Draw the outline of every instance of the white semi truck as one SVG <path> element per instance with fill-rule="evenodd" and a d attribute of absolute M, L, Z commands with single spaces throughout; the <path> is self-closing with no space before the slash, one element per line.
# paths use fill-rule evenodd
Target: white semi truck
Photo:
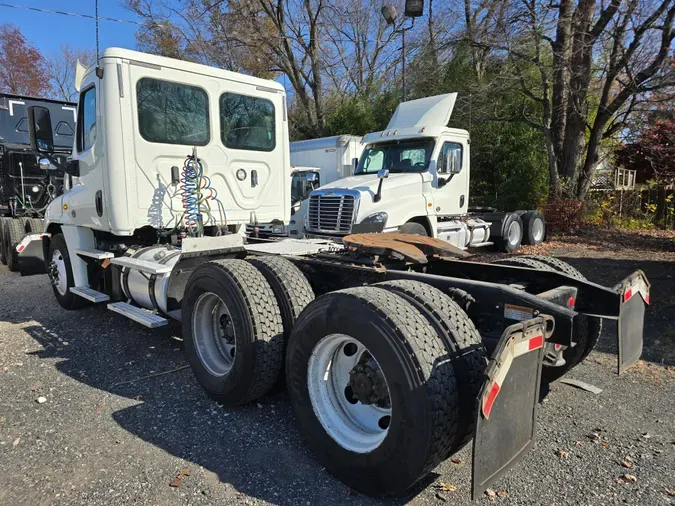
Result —
<path fill-rule="evenodd" d="M 589 353 L 599 338 L 601 318 L 616 319 L 620 373 L 640 357 L 645 303 L 649 303 L 649 283 L 639 270 L 609 289 L 588 281 L 568 264 L 549 257 L 517 257 L 494 263 L 467 261 L 465 252 L 439 239 L 403 234 L 359 234 L 343 237 L 341 243 L 293 239 L 257 244 L 244 242 L 241 230 L 254 214 L 262 220 L 290 219 L 288 124 L 285 93 L 280 84 L 196 64 L 120 49 L 104 50 L 99 64 L 78 77 L 78 118 L 72 159 L 63 166 L 73 184 L 46 209 L 44 235 L 26 238 L 16 249 L 20 256 L 40 246 L 58 304 L 68 311 L 96 303 L 149 327 L 163 326 L 171 318 L 180 320 L 185 351 L 195 377 L 208 395 L 227 406 L 251 402 L 265 394 L 285 374 L 290 403 L 302 432 L 320 464 L 347 485 L 365 493 L 401 493 L 473 439 L 473 495 L 479 494 L 517 463 L 534 442 L 540 382 L 561 376 Z M 29 111 L 31 141 L 44 156 L 40 163 L 45 171 L 58 165 L 52 156 L 53 140 L 49 109 L 36 106 Z"/>
<path fill-rule="evenodd" d="M 337 239 L 352 233 L 373 232 L 403 232 L 438 238 L 462 249 L 495 245 L 500 251 L 513 252 L 523 244 L 539 244 L 544 240 L 546 233 L 544 217 L 539 211 L 498 212 L 493 209 L 470 209 L 469 203 L 470 159 L 470 137 L 467 131 L 447 127 L 456 99 L 455 93 L 401 102 L 384 131 L 367 134 L 363 139 L 363 151 L 353 175 L 322 186 L 311 194 L 305 226 L 307 236 Z M 306 163 L 314 164 L 310 158 Z"/>
<path fill-rule="evenodd" d="M 321 186 L 351 175 L 356 167 L 364 146 L 361 142 L 362 137 L 351 135 L 341 135 L 293 142 L 290 145 L 290 158 L 292 166 L 291 194 L 292 204 L 290 221 L 286 223 L 277 219 L 270 223 L 254 223 L 247 225 L 246 233 L 249 237 L 260 238 L 279 238 L 283 237 L 304 238 L 303 230 L 308 206 L 307 198 L 312 190 Z"/>

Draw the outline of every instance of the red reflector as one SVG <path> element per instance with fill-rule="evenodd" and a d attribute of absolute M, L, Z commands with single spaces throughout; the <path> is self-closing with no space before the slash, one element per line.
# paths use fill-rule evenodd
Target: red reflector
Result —
<path fill-rule="evenodd" d="M 573 308 L 575 303 L 575 299 L 574 297 L 570 297 L 568 300 L 568 307 Z"/>
<path fill-rule="evenodd" d="M 650 297 L 648 293 L 646 295 L 645 293 L 644 299 L 647 304 L 650 304 Z"/>
<path fill-rule="evenodd" d="M 557 342 L 554 346 L 555 350 L 559 350 L 563 347 L 562 346 L 561 344 L 557 344 Z"/>
<path fill-rule="evenodd" d="M 17 251 L 20 253 L 24 250 L 25 246 L 23 245 L 21 245 L 17 247 Z"/>
<path fill-rule="evenodd" d="M 495 382 L 492 386 L 487 398 L 484 403 L 483 408 L 483 413 L 486 418 L 488 418 L 495 400 L 500 390 L 500 386 Z"/>
<path fill-rule="evenodd" d="M 529 349 L 530 351 L 535 349 L 542 348 L 544 339 L 543 335 L 540 335 L 529 339 Z"/>
<path fill-rule="evenodd" d="M 629 288 L 625 291 L 624 296 L 624 302 L 629 300 L 632 296 L 632 288 Z"/>

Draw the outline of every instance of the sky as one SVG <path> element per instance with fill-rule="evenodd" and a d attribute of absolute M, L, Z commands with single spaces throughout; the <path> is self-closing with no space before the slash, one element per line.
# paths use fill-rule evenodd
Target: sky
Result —
<path fill-rule="evenodd" d="M 93 19 L 67 16 L 6 7 L 1 4 L 7 4 L 91 15 L 95 14 L 95 0 L 0 0 L 0 24 L 8 23 L 18 26 L 25 37 L 38 48 L 45 57 L 57 51 L 60 45 L 67 44 L 76 49 L 95 49 L 95 23 Z M 111 46 L 135 49 L 135 32 L 139 25 L 99 20 L 99 39 L 100 51 Z M 135 15 L 122 6 L 123 0 L 99 0 L 99 16 L 128 20 L 138 20 Z"/>

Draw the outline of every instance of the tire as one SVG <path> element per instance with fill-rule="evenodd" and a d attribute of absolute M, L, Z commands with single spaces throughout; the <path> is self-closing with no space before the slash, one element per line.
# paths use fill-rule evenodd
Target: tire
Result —
<path fill-rule="evenodd" d="M 408 234 L 425 236 L 429 236 L 429 235 L 425 227 L 419 223 L 415 222 L 408 222 L 399 227 L 398 232 L 402 234 Z"/>
<path fill-rule="evenodd" d="M 549 271 L 553 271 L 556 270 L 544 263 L 536 259 L 530 257 L 522 256 L 515 256 L 513 257 L 505 258 L 501 259 L 491 262 L 492 264 L 507 265 L 522 267 L 533 269 Z"/>
<path fill-rule="evenodd" d="M 546 225 L 544 217 L 542 213 L 536 210 L 533 210 L 525 212 L 521 217 L 523 224 L 523 244 L 530 245 L 537 245 L 542 243 L 546 237 Z"/>
<path fill-rule="evenodd" d="M 196 268 L 189 279 L 185 289 L 182 308 L 182 332 L 186 354 L 196 379 L 210 397 L 227 406 L 246 404 L 262 396 L 269 391 L 278 379 L 283 366 L 284 350 L 283 326 L 280 311 L 272 289 L 260 271 L 244 260 L 224 259 L 205 263 Z M 223 333 L 233 331 L 230 347 L 233 357 L 227 357 L 222 348 L 224 339 Z M 231 324 L 214 331 L 215 310 L 224 311 L 219 318 L 221 326 L 228 320 Z M 194 332 L 198 326 L 202 326 L 200 332 Z"/>
<path fill-rule="evenodd" d="M 74 286 L 74 278 L 69 254 L 66 241 L 63 234 L 58 233 L 51 238 L 48 256 L 46 263 L 51 281 L 55 297 L 60 305 L 65 309 L 70 310 L 78 309 L 90 305 L 87 300 L 70 292 L 70 288 Z M 61 279 L 65 276 L 65 280 Z"/>
<path fill-rule="evenodd" d="M 300 315 L 289 339 L 286 360 L 286 373 L 290 402 L 301 431 L 320 464 L 348 486 L 366 494 L 400 493 L 423 477 L 443 460 L 449 440 L 455 441 L 458 424 L 459 401 L 454 371 L 450 363 L 442 359 L 446 354 L 444 343 L 422 314 L 411 304 L 400 296 L 382 288 L 368 286 L 341 290 L 323 295 L 310 304 Z M 327 430 L 335 431 L 338 424 L 326 427 L 320 419 L 324 409 L 338 411 L 337 407 L 317 394 L 310 394 L 309 383 L 330 385 L 320 367 L 317 374 L 310 374 L 310 367 L 315 364 L 323 344 L 337 337 L 350 336 L 360 342 L 371 354 L 384 376 L 390 398 L 391 414 L 385 436 L 372 448 L 347 449 L 347 444 L 340 444 Z M 332 374 L 338 367 L 328 367 L 325 374 Z M 346 346 L 336 352 L 347 355 Z"/>
<path fill-rule="evenodd" d="M 373 285 L 396 293 L 402 296 L 422 313 L 444 342 L 445 348 L 456 375 L 459 399 L 459 421 L 456 439 L 447 451 L 446 458 L 466 445 L 473 436 L 477 411 L 477 399 L 484 380 L 484 375 L 487 364 L 487 353 L 477 329 L 464 311 L 451 297 L 440 290 L 425 283 L 411 280 L 396 280 Z"/>
<path fill-rule="evenodd" d="M 5 223 L 12 218 L 0 217 L 0 261 L 3 265 L 7 265 L 7 260 L 5 248 L 5 239 L 4 241 L 5 233 Z"/>
<path fill-rule="evenodd" d="M 300 269 L 290 261 L 280 256 L 267 256 L 247 259 L 257 270 L 261 272 L 271 287 L 280 309 L 285 339 L 287 339 L 299 315 L 306 306 L 313 301 L 315 297 L 311 285 Z"/>
<path fill-rule="evenodd" d="M 36 218 L 28 218 L 26 221 L 26 234 L 42 234 L 44 231 L 44 223 L 42 219 Z"/>
<path fill-rule="evenodd" d="M 6 221 L 3 243 L 5 250 L 5 256 L 8 268 L 11 272 L 19 272 L 19 261 L 18 254 L 15 248 L 18 243 L 22 240 L 25 235 L 24 230 L 24 223 L 23 219 L 10 219 Z"/>
<path fill-rule="evenodd" d="M 501 231 L 501 236 L 494 237 L 494 245 L 496 250 L 505 253 L 511 253 L 517 251 L 520 247 L 523 237 L 523 223 L 520 217 L 514 213 L 507 213 L 503 221 Z"/>
<path fill-rule="evenodd" d="M 591 352 L 596 346 L 602 331 L 602 319 L 600 318 L 583 315 L 577 319 L 575 325 L 574 334 L 577 339 L 575 346 L 565 349 L 563 354 L 566 364 L 561 367 L 543 367 L 542 378 L 549 382 L 553 382 L 561 377 L 574 367 L 583 361 Z M 556 271 L 561 272 L 580 280 L 586 281 L 587 279 L 582 273 L 568 263 L 553 257 L 542 255 L 529 255 L 523 258 L 528 258 L 544 264 Z"/>

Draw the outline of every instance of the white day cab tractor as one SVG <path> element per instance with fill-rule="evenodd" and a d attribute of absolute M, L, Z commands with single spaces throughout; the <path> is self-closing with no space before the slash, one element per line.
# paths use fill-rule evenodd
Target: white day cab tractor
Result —
<path fill-rule="evenodd" d="M 543 215 L 537 210 L 509 212 L 500 212 L 493 209 L 473 209 L 469 207 L 470 157 L 470 140 L 468 131 L 447 127 L 456 99 L 456 92 L 409 101 L 399 104 L 385 131 L 368 133 L 363 139 L 364 148 L 353 176 L 325 184 L 311 194 L 304 228 L 308 237 L 322 237 L 336 240 L 349 234 L 371 232 L 395 232 L 415 234 L 438 238 L 462 249 L 492 246 L 503 252 L 515 252 L 521 244 L 536 245 L 545 239 L 546 227 Z"/>
<path fill-rule="evenodd" d="M 442 461 L 473 440 L 473 495 L 478 494 L 514 466 L 534 442 L 540 383 L 558 378 L 586 357 L 598 340 L 602 318 L 616 319 L 620 373 L 641 355 L 644 311 L 649 299 L 649 283 L 639 270 L 610 288 L 591 283 L 567 263 L 548 257 L 518 257 L 492 263 L 466 261 L 467 253 L 443 240 L 407 234 L 354 234 L 338 242 L 289 239 L 258 244 L 244 241 L 243 227 L 250 222 L 290 218 L 288 125 L 285 90 L 277 83 L 191 63 L 120 49 L 106 49 L 98 66 L 78 72 L 79 103 L 73 157 L 63 167 L 73 185 L 48 206 L 40 243 L 57 302 L 68 311 L 96 303 L 151 328 L 167 325 L 168 319 L 180 320 L 185 352 L 196 379 L 210 397 L 227 406 L 249 403 L 266 394 L 284 375 L 293 412 L 309 446 L 322 466 L 349 486 L 368 494 L 401 493 L 425 476 Z M 56 164 L 51 155 L 53 141 L 49 109 L 32 107 L 30 133 L 43 165 Z"/>
<path fill-rule="evenodd" d="M 43 230 L 42 218 L 47 205 L 62 192 L 63 180 L 63 171 L 44 170 L 38 163 L 39 155 L 30 147 L 27 108 L 36 105 L 49 109 L 53 120 L 54 158 L 63 163 L 73 147 L 76 104 L 62 101 L 0 93 L 0 262 L 8 266 L 11 271 L 20 270 L 18 254 L 15 248 L 27 234 L 40 234 Z M 42 263 L 38 262 L 32 266 L 24 264 L 23 269 L 42 269 Z"/>
<path fill-rule="evenodd" d="M 292 142 L 290 144 L 290 158 L 292 166 L 291 197 L 292 201 L 290 222 L 285 223 L 281 220 L 275 220 L 270 223 L 254 223 L 247 225 L 246 233 L 249 237 L 266 239 L 287 237 L 296 238 L 303 238 L 305 218 L 308 207 L 307 200 L 311 191 L 323 185 L 352 175 L 363 149 L 360 136 L 346 135 L 335 136 Z"/>

